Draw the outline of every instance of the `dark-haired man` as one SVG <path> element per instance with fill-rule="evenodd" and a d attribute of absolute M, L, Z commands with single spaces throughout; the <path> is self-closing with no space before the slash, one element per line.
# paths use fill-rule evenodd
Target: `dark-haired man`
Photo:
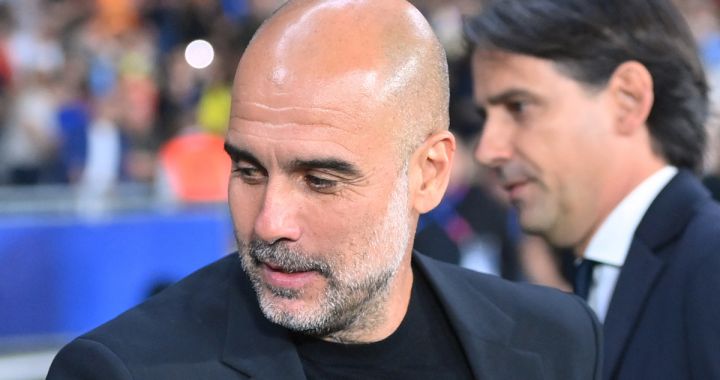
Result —
<path fill-rule="evenodd" d="M 706 134 L 704 125 L 708 112 L 707 85 L 695 46 L 685 22 L 669 1 L 625 0 L 501 0 L 488 3 L 482 13 L 466 22 L 467 34 L 474 45 L 473 68 L 476 100 L 485 118 L 476 158 L 495 170 L 518 211 L 522 227 L 529 232 L 542 235 L 556 245 L 574 247 L 579 262 L 575 292 L 585 297 L 604 323 L 605 345 L 604 379 L 720 379 L 720 207 L 714 203 L 692 172 L 700 170 Z"/>
<path fill-rule="evenodd" d="M 225 145 L 233 166 L 229 187 L 229 201 L 240 254 L 231 255 L 199 271 L 140 306 L 72 342 L 59 353 L 51 369 L 49 379 L 324 379 L 596 379 L 600 365 L 599 327 L 590 309 L 580 300 L 559 291 L 515 284 L 429 259 L 411 250 L 418 216 L 436 206 L 446 189 L 455 143 L 448 129 L 448 74 L 444 51 L 423 16 L 405 0 L 301 0 L 289 2 L 263 25 L 244 52 L 234 81 L 232 111 Z"/>

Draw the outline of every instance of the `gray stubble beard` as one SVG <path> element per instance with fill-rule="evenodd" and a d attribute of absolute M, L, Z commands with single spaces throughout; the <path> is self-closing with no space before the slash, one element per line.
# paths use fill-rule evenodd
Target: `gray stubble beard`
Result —
<path fill-rule="evenodd" d="M 291 250 L 283 241 L 270 244 L 254 239 L 248 245 L 238 238 L 238 243 L 242 266 L 252 283 L 258 298 L 261 310 L 268 320 L 296 332 L 318 337 L 327 337 L 339 341 L 354 341 L 356 337 L 382 323 L 392 282 L 399 271 L 409 243 L 410 228 L 407 202 L 408 198 L 408 180 L 406 167 L 396 182 L 384 217 L 380 224 L 370 232 L 368 251 L 353 261 L 345 268 L 331 259 L 336 255 L 327 255 L 321 260 L 298 250 Z M 326 288 L 312 309 L 301 315 L 290 313 L 278 307 L 273 298 L 298 299 L 304 295 L 304 291 L 273 287 L 263 282 L 260 273 L 262 261 L 269 261 L 287 270 L 301 271 L 314 270 L 327 280 Z M 369 252 L 377 252 L 384 247 L 392 253 L 391 260 L 385 269 L 377 270 L 378 266 L 369 257 Z M 360 278 L 356 277 L 359 272 L 365 275 Z"/>

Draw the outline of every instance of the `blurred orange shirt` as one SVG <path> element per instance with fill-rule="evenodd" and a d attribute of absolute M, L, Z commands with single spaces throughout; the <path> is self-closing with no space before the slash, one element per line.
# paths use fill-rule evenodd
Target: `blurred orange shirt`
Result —
<path fill-rule="evenodd" d="M 227 190 L 231 165 L 230 160 L 224 150 L 224 138 L 211 134 L 199 132 L 175 137 L 163 146 L 160 152 L 160 163 L 168 178 L 172 190 L 179 200 L 190 202 L 204 202 L 225 201 L 227 197 Z"/>

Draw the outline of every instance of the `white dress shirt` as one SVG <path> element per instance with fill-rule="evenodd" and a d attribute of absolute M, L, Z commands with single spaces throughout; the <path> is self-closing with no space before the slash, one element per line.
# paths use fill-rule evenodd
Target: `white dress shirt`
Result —
<path fill-rule="evenodd" d="M 584 258 L 596 261 L 593 273 L 593 278 L 588 297 L 588 304 L 596 313 L 600 321 L 604 321 L 617 280 L 628 253 L 635 231 L 650 205 L 660 192 L 675 175 L 678 170 L 672 166 L 666 166 L 642 182 L 619 203 L 607 217 L 593 236 L 584 254 Z"/>

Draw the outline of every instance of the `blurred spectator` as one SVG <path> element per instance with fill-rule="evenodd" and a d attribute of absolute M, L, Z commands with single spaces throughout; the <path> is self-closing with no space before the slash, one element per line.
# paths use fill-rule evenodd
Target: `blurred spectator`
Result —
<path fill-rule="evenodd" d="M 717 90 L 720 83 L 720 2 L 712 0 L 676 0 L 675 2 L 688 21 L 691 30 L 698 44 L 704 64 L 708 74 L 708 80 L 710 84 L 710 92 L 711 112 L 708 125 L 708 134 L 709 140 L 705 166 L 706 174 L 703 182 L 712 194 L 714 199 L 720 201 L 720 142 L 719 117 L 720 91 Z"/>
<path fill-rule="evenodd" d="M 211 78 L 208 84 L 202 91 L 199 101 L 197 115 L 198 121 L 203 130 L 218 135 L 224 135 L 226 130 L 229 118 L 231 102 L 231 88 L 230 84 L 232 79 L 228 77 L 221 62 L 219 62 L 211 72 Z"/>
<path fill-rule="evenodd" d="M 14 95 L 13 109 L 6 123 L 2 141 L 0 147 L 1 160 L 6 168 L 10 184 L 19 185 L 30 185 L 39 183 L 47 172 L 52 157 L 58 146 L 58 127 L 56 122 L 57 102 L 52 80 L 48 73 L 42 72 L 36 72 L 29 74 L 25 74 L 21 80 Z"/>
<path fill-rule="evenodd" d="M 59 95 L 58 118 L 59 130 L 59 170 L 58 177 L 68 183 L 77 183 L 80 179 L 86 162 L 88 139 L 88 132 L 91 116 L 91 108 L 88 97 L 88 91 L 84 77 L 86 66 L 77 59 L 67 61 Z"/>
<path fill-rule="evenodd" d="M 96 13 L 94 22 L 97 30 L 107 35 L 119 35 L 130 32 L 137 26 L 138 20 L 138 13 L 135 4 L 136 2 L 132 0 L 96 0 Z"/>
<path fill-rule="evenodd" d="M 11 10 L 7 4 L 0 4 L 0 88 L 4 92 L 10 84 L 12 79 L 12 70 L 9 52 L 9 38 L 13 29 L 13 23 Z"/>
<path fill-rule="evenodd" d="M 38 29 L 15 29 L 12 31 L 8 41 L 8 49 L 10 62 L 16 75 L 27 76 L 32 76 L 35 72 L 40 72 L 48 75 L 57 72 L 62 66 L 64 62 L 64 53 L 59 43 L 60 39 L 58 26 L 53 23 L 51 18 L 41 19 Z"/>
<path fill-rule="evenodd" d="M 216 135 L 224 134 L 230 102 L 228 91 L 234 71 L 223 62 L 237 62 L 250 37 L 261 21 L 284 1 L 112 0 L 10 0 L 0 3 L 0 101 L 6 93 L 9 100 L 0 102 L 8 112 L 0 127 L 0 146 L 9 148 L 0 153 L 0 184 L 26 184 L 59 181 L 86 186 L 89 178 L 96 178 L 98 167 L 109 165 L 114 168 L 97 186 L 101 188 L 123 181 L 152 182 L 156 171 L 158 148 L 189 125 L 198 125 Z M 216 51 L 215 60 L 206 69 L 192 69 L 182 54 L 188 42 L 199 38 L 210 40 Z M 106 117 L 109 96 L 116 103 L 113 118 Z M 101 153 L 98 149 L 112 141 L 121 141 L 121 145 L 112 142 L 110 151 Z M 98 157 L 117 157 L 109 161 Z"/>
<path fill-rule="evenodd" d="M 224 138 L 219 136 L 203 132 L 191 132 L 174 138 L 162 147 L 159 154 L 161 175 L 159 176 L 167 182 L 161 185 L 166 187 L 162 191 L 166 192 L 169 198 L 186 202 L 212 202 L 223 201 L 227 199 L 227 190 L 231 163 L 224 150 Z"/>
<path fill-rule="evenodd" d="M 87 132 L 87 159 L 80 180 L 80 186 L 83 197 L 90 197 L 97 199 L 109 194 L 120 178 L 123 167 L 124 156 L 121 132 L 117 123 L 118 106 L 115 102 L 113 97 L 107 97 L 97 101 L 95 114 Z"/>

